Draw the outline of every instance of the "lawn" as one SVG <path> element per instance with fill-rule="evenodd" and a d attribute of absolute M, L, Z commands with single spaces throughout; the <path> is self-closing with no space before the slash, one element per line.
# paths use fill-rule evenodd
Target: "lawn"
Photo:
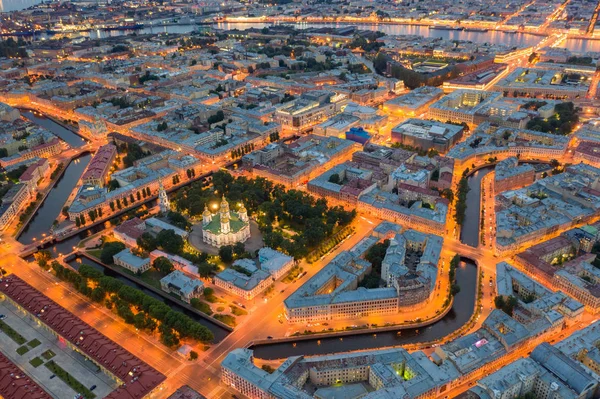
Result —
<path fill-rule="evenodd" d="M 36 357 L 29 361 L 29 362 L 35 369 L 44 363 L 43 360 L 38 357 Z"/>
<path fill-rule="evenodd" d="M 247 311 L 243 310 L 243 309 L 233 305 L 230 305 L 231 311 L 235 316 L 240 316 L 247 315 Z"/>
<path fill-rule="evenodd" d="M 55 356 L 55 353 L 53 351 L 49 350 L 48 350 L 43 353 L 42 352 L 42 357 L 43 357 L 47 360 L 49 360 Z"/>
<path fill-rule="evenodd" d="M 38 339 L 34 339 L 30 341 L 29 341 L 27 345 L 32 349 L 40 345 L 41 343 Z"/>
<path fill-rule="evenodd" d="M 88 389 L 53 361 L 50 361 L 44 365 L 58 377 L 62 380 L 76 392 L 81 394 L 87 399 L 94 399 L 96 396 Z"/>
<path fill-rule="evenodd" d="M 0 321 L 0 330 L 1 330 L 6 334 L 14 341 L 18 344 L 21 345 L 26 344 L 27 340 L 7 324 L 2 321 Z"/>
<path fill-rule="evenodd" d="M 20 355 L 23 355 L 29 351 L 29 348 L 27 346 L 24 345 L 20 347 L 15 351 Z"/>
<path fill-rule="evenodd" d="M 151 269 L 141 274 L 137 274 L 123 267 L 113 264 L 112 267 L 120 270 L 125 273 L 135 277 L 139 279 L 157 289 L 161 289 L 160 280 L 165 276 L 157 270 Z"/>
<path fill-rule="evenodd" d="M 289 272 L 282 280 L 282 282 L 288 284 L 294 281 L 303 270 L 304 269 L 298 266 L 294 266 Z"/>
<path fill-rule="evenodd" d="M 210 306 L 206 303 L 196 298 L 193 298 L 190 303 L 193 307 L 201 312 L 206 314 L 208 315 L 212 315 L 213 313 Z"/>
<path fill-rule="evenodd" d="M 236 321 L 234 316 L 221 314 L 218 314 L 214 315 L 215 320 L 216 319 L 231 327 L 235 327 L 236 325 Z"/>
<path fill-rule="evenodd" d="M 103 249 L 89 249 L 87 252 L 93 257 L 98 259 L 99 261 L 102 250 Z"/>

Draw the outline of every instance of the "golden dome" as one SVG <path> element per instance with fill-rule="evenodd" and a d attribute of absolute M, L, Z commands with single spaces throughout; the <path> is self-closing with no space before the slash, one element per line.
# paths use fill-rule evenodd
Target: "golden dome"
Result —
<path fill-rule="evenodd" d="M 238 211 L 240 213 L 247 213 L 247 211 L 243 203 L 241 203 Z"/>
<path fill-rule="evenodd" d="M 212 216 L 212 214 L 208 208 L 206 204 L 203 212 L 203 217 L 208 217 Z"/>

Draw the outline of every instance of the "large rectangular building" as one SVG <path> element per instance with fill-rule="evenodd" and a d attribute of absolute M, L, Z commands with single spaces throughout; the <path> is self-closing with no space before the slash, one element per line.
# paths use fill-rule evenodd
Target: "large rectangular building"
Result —
<path fill-rule="evenodd" d="M 73 350 L 80 353 L 96 365 L 104 372 L 122 384 L 108 395 L 107 399 L 127 399 L 142 398 L 155 392 L 166 378 L 165 376 L 111 340 L 67 310 L 44 295 L 15 275 L 10 275 L 3 278 L 0 290 L 15 306 L 31 315 L 41 326 L 57 337 Z"/>

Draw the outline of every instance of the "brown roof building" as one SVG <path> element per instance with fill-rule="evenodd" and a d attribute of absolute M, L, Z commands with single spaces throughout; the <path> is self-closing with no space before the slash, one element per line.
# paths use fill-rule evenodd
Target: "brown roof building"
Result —
<path fill-rule="evenodd" d="M 53 397 L 44 391 L 41 387 L 26 375 L 13 363 L 5 356 L 0 352 L 0 397 L 7 399 L 49 399 Z"/>
<path fill-rule="evenodd" d="M 60 338 L 70 343 L 72 348 L 79 351 L 92 360 L 106 372 L 117 378 L 122 384 L 105 398 L 124 399 L 137 399 L 142 398 L 159 386 L 166 378 L 165 376 L 86 323 L 70 312 L 38 291 L 15 275 L 9 275 L 3 279 L 0 285 L 0 291 L 15 303 L 29 312 L 36 317 Z"/>

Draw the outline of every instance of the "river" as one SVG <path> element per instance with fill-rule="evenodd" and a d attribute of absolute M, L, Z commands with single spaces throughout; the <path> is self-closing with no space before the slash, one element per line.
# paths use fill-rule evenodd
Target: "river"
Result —
<path fill-rule="evenodd" d="M 334 27 L 339 28 L 351 26 L 355 26 L 359 29 L 364 30 L 380 31 L 388 35 L 417 35 L 425 37 L 435 37 L 450 40 L 462 40 L 480 43 L 501 44 L 505 44 L 513 46 L 533 46 L 539 43 L 543 37 L 542 36 L 526 33 L 510 33 L 492 30 L 485 32 L 476 32 L 460 30 L 429 29 L 429 26 L 417 25 L 383 24 L 361 24 L 339 23 L 325 23 L 321 24 L 307 23 L 298 23 L 296 24 L 289 24 L 299 29 L 303 29 L 325 27 Z M 600 40 L 588 39 L 569 39 L 560 43 L 559 47 L 563 47 L 575 52 L 586 52 L 593 51 L 600 52 Z M 220 23 L 213 26 L 220 29 L 234 29 L 245 30 L 251 28 L 261 29 L 273 25 L 266 23 Z"/>
<path fill-rule="evenodd" d="M 321 24 L 313 23 L 296 23 L 291 25 L 299 29 L 355 26 L 360 29 L 378 31 L 391 35 L 417 35 L 425 37 L 437 37 L 449 40 L 463 40 L 481 43 L 500 44 L 507 44 L 513 46 L 533 46 L 540 42 L 542 36 L 526 33 L 510 33 L 499 31 L 476 32 L 470 31 L 434 29 L 421 25 L 376 24 L 325 23 Z M 148 34 L 186 34 L 205 27 L 192 24 L 152 26 L 146 26 L 140 29 L 114 30 L 97 29 L 88 31 L 83 31 L 76 34 L 67 34 L 67 36 L 74 36 L 78 35 L 95 39 L 101 39 L 135 34 L 139 35 Z M 600 40 L 588 39 L 569 39 L 558 45 L 574 52 L 600 51 Z M 251 28 L 261 28 L 273 25 L 268 23 L 219 23 L 211 26 L 218 29 L 234 29 L 245 30 Z M 64 35 L 60 34 L 36 33 L 34 39 L 39 40 L 46 40 Z"/>

